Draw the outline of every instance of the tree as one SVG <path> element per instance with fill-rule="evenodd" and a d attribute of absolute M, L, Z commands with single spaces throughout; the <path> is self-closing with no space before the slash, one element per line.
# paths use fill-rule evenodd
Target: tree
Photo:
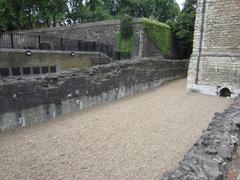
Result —
<path fill-rule="evenodd" d="M 168 20 L 174 20 L 176 16 L 180 13 L 180 9 L 178 4 L 177 4 L 175 0 L 150 0 L 149 4 L 153 4 L 152 5 L 151 9 L 152 11 L 150 16 L 155 17 L 153 18 L 157 19 L 162 22 L 166 22 Z"/>
<path fill-rule="evenodd" d="M 32 29 L 38 27 L 47 27 L 60 25 L 64 24 L 70 25 L 75 23 L 79 23 L 104 20 L 115 18 L 121 18 L 125 13 L 133 17 L 151 17 L 159 20 L 165 22 L 170 19 L 175 19 L 175 18 L 179 11 L 179 8 L 175 0 L 36 0 L 0 0 L 0 13 L 1 17 L 0 28 L 3 29 L 13 30 L 16 29 Z"/>
<path fill-rule="evenodd" d="M 7 4 L 6 0 L 1 0 L 0 3 L 0 31 L 4 31 L 8 29 L 10 20 L 11 18 L 10 10 Z"/>
<path fill-rule="evenodd" d="M 182 11 L 177 17 L 175 22 L 170 23 L 172 28 L 173 34 L 174 32 L 176 39 L 177 37 L 178 45 L 179 49 L 181 49 L 183 57 L 185 58 L 189 58 L 192 52 L 193 44 L 194 24 L 195 24 L 196 10 L 197 0 L 186 0 Z"/>
<path fill-rule="evenodd" d="M 115 14 L 119 14 L 124 15 L 122 14 L 127 14 L 133 17 L 144 17 L 157 19 L 160 21 L 165 22 L 168 20 L 173 19 L 177 16 L 180 11 L 179 5 L 177 4 L 175 0 L 117 0 L 115 3 Z"/>
<path fill-rule="evenodd" d="M 67 0 L 39 0 L 38 3 L 39 11 L 37 17 L 38 15 L 38 23 L 43 25 L 46 27 L 53 25 L 51 26 L 56 27 L 58 22 L 60 24 L 65 21 L 67 12 Z"/>
<path fill-rule="evenodd" d="M 99 21 L 109 19 L 111 18 L 110 14 L 109 14 L 103 1 L 99 0 L 92 0 L 84 1 L 84 4 L 82 0 L 69 0 L 68 3 L 69 3 L 69 7 L 68 11 L 67 20 L 68 24 L 82 23 L 86 22 Z"/>

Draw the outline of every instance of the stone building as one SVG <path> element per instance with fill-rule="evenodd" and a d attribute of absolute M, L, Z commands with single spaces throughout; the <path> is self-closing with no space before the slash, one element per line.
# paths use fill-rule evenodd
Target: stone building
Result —
<path fill-rule="evenodd" d="M 195 22 L 195 28 L 193 49 L 193 53 L 191 57 L 188 74 L 188 79 L 187 90 L 198 92 L 205 94 L 212 95 L 229 96 L 234 97 L 240 94 L 240 0 L 198 0 L 196 21 Z"/>

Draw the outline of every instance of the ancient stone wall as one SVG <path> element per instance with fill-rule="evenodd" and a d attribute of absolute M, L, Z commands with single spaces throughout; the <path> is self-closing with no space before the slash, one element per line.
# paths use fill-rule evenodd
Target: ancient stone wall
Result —
<path fill-rule="evenodd" d="M 216 95 L 220 94 L 222 88 L 228 88 L 232 93 L 232 97 L 237 96 L 240 92 L 240 83 L 239 79 L 240 75 L 240 8 L 240 0 L 198 0 L 197 15 L 195 25 L 193 53 L 190 62 L 188 76 L 188 90 L 192 91 L 196 91 L 207 94 Z"/>
<path fill-rule="evenodd" d="M 31 34 L 45 36 L 62 38 L 80 40 L 92 41 L 101 42 L 114 45 L 114 49 L 118 48 L 117 47 L 117 41 L 116 36 L 120 29 L 120 21 L 118 20 L 112 20 L 110 21 L 104 21 L 89 23 L 85 23 L 78 25 L 66 26 L 47 28 L 38 29 L 22 31 L 16 31 L 17 33 L 26 34 Z"/>
<path fill-rule="evenodd" d="M 226 179 L 228 169 L 231 164 L 232 159 L 238 144 L 239 144 L 240 126 L 240 97 L 237 97 L 232 105 L 223 113 L 216 113 L 215 116 L 207 129 L 203 131 L 202 135 L 199 139 L 185 155 L 184 158 L 175 169 L 171 172 L 166 173 L 161 179 L 164 180 L 188 180 L 193 179 L 210 180 L 221 180 Z"/>
<path fill-rule="evenodd" d="M 158 86 L 168 81 L 186 76 L 188 61 L 184 60 L 178 61 L 148 58 L 150 59 L 144 59 L 129 61 L 124 61 L 114 62 L 106 65 L 96 66 L 86 70 L 75 70 L 53 74 L 37 76 L 6 79 L 0 81 L 0 130 L 3 130 L 23 126 L 30 125 L 34 123 L 44 121 L 62 114 L 79 111 L 85 108 L 111 101 L 146 90 L 152 87 Z"/>
<path fill-rule="evenodd" d="M 79 25 L 75 25 L 64 27 L 49 28 L 29 30 L 25 31 L 17 31 L 17 33 L 26 34 L 38 35 L 52 37 L 80 40 L 92 41 L 101 42 L 105 44 L 109 44 L 113 45 L 113 49 L 117 52 L 117 36 L 120 30 L 120 21 L 118 20 L 110 20 L 108 21 L 104 21 L 89 23 L 84 23 Z M 144 53 L 144 57 L 151 57 L 157 55 L 157 56 L 161 55 L 160 51 L 147 36 L 147 34 L 145 30 L 144 30 L 144 26 L 138 23 L 136 23 L 134 27 L 136 35 L 136 38 L 134 50 L 133 49 L 132 57 L 138 57 L 139 55 L 139 49 L 140 43 L 139 45 L 140 37 L 140 31 L 144 31 L 144 39 L 143 43 Z"/>

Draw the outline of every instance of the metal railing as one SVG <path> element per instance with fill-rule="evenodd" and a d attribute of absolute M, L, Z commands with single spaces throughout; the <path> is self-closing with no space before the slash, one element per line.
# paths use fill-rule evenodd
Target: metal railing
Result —
<path fill-rule="evenodd" d="M 64 38 L 60 38 L 45 36 L 35 35 L 31 35 L 16 33 L 1 33 L 0 36 L 0 48 L 11 49 L 18 49 L 39 50 L 51 50 L 72 51 L 80 51 L 97 52 L 101 52 L 112 58 L 117 60 L 126 59 L 130 59 L 131 57 L 131 53 L 127 52 L 123 52 L 115 51 L 113 49 L 113 45 L 106 44 L 101 42 L 92 41 L 78 40 Z"/>
<path fill-rule="evenodd" d="M 105 43 L 92 41 L 78 40 L 62 38 L 59 38 L 36 35 L 30 35 L 15 33 L 4 33 L 0 35 L 0 48 L 15 49 L 21 49 L 42 50 L 51 50 L 72 51 L 81 51 L 98 52 L 102 52 L 106 54 L 111 57 L 113 56 L 113 46 Z"/>

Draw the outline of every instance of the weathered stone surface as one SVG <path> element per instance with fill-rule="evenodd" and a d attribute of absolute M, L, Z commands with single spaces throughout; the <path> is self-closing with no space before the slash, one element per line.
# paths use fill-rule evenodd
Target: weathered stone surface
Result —
<path fill-rule="evenodd" d="M 83 23 L 78 25 L 67 26 L 48 28 L 35 29 L 31 30 L 19 31 L 16 33 L 38 35 L 49 37 L 54 37 L 58 38 L 60 37 L 68 39 L 83 40 L 90 41 L 94 41 L 103 43 L 113 45 L 114 52 L 118 50 L 117 45 L 117 36 L 120 30 L 120 20 L 106 20 L 108 21 L 103 21 L 87 23 Z M 153 57 L 158 56 L 162 54 L 155 44 L 151 40 L 148 35 L 146 30 L 145 30 L 144 26 L 139 23 L 139 19 L 136 18 L 135 21 L 134 29 L 136 37 L 134 50 L 131 55 L 133 57 Z M 175 43 L 172 43 L 172 46 L 169 53 L 167 57 L 176 59 L 179 55 L 179 53 Z M 48 43 L 48 40 L 44 41 Z M 53 41 L 49 39 L 50 42 Z"/>
<path fill-rule="evenodd" d="M 198 0 L 196 21 L 195 22 L 195 29 L 194 36 L 193 53 L 190 62 L 188 74 L 188 90 L 197 91 L 201 93 L 213 95 L 219 95 L 222 88 L 226 87 L 233 93 L 231 97 L 236 97 L 240 92 L 240 35 L 240 2 L 237 0 Z"/>
<path fill-rule="evenodd" d="M 0 129 L 4 130 L 5 129 L 28 125 L 49 119 L 65 113 L 79 111 L 85 108 L 122 98 L 123 97 L 144 91 L 149 88 L 158 86 L 167 81 L 187 76 L 186 75 L 188 60 L 175 61 L 156 58 L 147 58 L 149 59 L 144 59 L 129 61 L 122 61 L 111 63 L 106 65 L 96 66 L 86 70 L 75 69 L 71 71 L 60 72 L 56 74 L 51 74 L 29 77 L 14 77 L 7 79 L 0 80 Z"/>
<path fill-rule="evenodd" d="M 69 70 L 73 68 L 89 68 L 89 67 L 101 64 L 105 64 L 109 63 L 113 60 L 112 59 L 104 55 L 100 56 L 98 52 L 73 52 L 76 54 L 73 56 L 71 55 L 71 51 L 65 51 L 43 50 L 31 50 L 32 54 L 31 56 L 27 56 L 26 54 L 26 50 L 22 49 L 0 49 L 0 68 L 8 68 L 9 70 L 9 75 L 12 75 L 12 71 L 11 68 L 20 68 L 20 71 L 22 75 L 23 73 L 23 69 L 24 67 L 28 67 L 32 69 L 30 74 L 33 74 L 33 67 L 39 67 L 41 72 L 41 67 L 47 67 L 54 66 L 56 67 L 56 71 L 60 71 Z M 1 75 L 0 73 L 0 78 L 5 78 Z"/>
<path fill-rule="evenodd" d="M 198 140 L 186 154 L 183 160 L 179 164 L 177 168 L 171 172 L 166 173 L 161 179 L 167 180 L 182 179 L 208 179 L 221 180 L 225 178 L 226 174 L 227 166 L 231 161 L 236 147 L 238 142 L 238 138 L 240 134 L 239 126 L 239 122 L 233 120 L 239 115 L 239 111 L 235 111 L 240 108 L 240 96 L 234 100 L 236 101 L 223 113 L 216 113 L 215 116 L 207 129 L 203 131 L 202 135 Z"/>

